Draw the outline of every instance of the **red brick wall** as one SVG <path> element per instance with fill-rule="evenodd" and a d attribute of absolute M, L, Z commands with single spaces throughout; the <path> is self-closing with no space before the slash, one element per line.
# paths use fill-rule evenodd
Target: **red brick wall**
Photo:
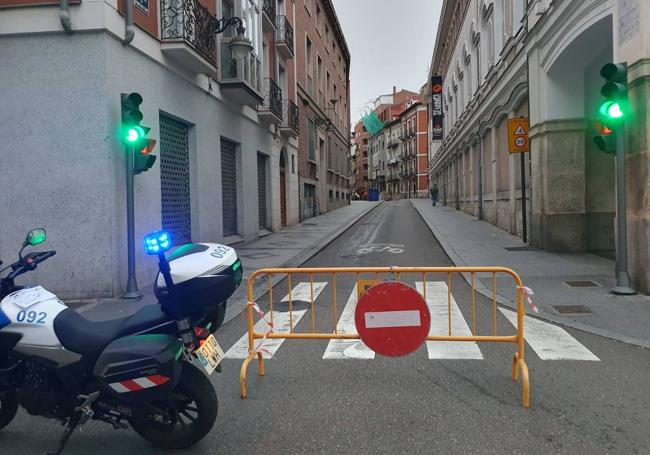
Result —
<path fill-rule="evenodd" d="M 133 17 L 135 25 L 139 27 L 157 39 L 159 39 L 159 34 L 158 29 L 159 25 L 158 14 L 158 0 L 149 0 L 149 8 L 148 15 L 144 13 L 137 7 L 133 4 Z M 118 12 L 123 15 L 125 8 L 125 0 L 118 0 Z"/>

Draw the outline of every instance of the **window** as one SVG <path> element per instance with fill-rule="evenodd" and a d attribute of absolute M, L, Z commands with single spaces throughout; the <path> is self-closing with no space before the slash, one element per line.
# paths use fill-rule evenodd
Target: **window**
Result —
<path fill-rule="evenodd" d="M 292 173 L 296 174 L 295 173 L 295 155 L 292 154 L 291 157 L 291 165 Z"/>
<path fill-rule="evenodd" d="M 329 71 L 327 71 L 326 76 L 325 96 L 325 99 L 328 100 L 331 93 L 331 77 Z"/>
<path fill-rule="evenodd" d="M 314 161 L 316 160 L 315 151 L 315 126 L 313 120 L 308 120 L 308 159 Z"/>
<path fill-rule="evenodd" d="M 312 4 L 312 0 L 304 0 L 304 5 L 309 14 L 311 15 Z"/>
<path fill-rule="evenodd" d="M 330 30 L 328 25 L 326 23 L 325 28 L 325 46 L 327 51 L 329 52 L 330 48 Z"/>
<path fill-rule="evenodd" d="M 312 43 L 308 36 L 306 39 L 306 68 L 307 88 L 307 92 L 311 95 L 313 95 L 313 78 L 312 76 L 313 72 L 312 53 Z"/>
<path fill-rule="evenodd" d="M 317 55 L 317 67 L 316 82 L 318 89 L 318 103 L 322 106 L 324 106 L 323 85 L 323 76 L 322 69 L 323 63 L 321 57 Z"/>
<path fill-rule="evenodd" d="M 322 35 L 322 16 L 320 7 L 317 4 L 316 9 L 316 29 L 320 36 L 321 35 Z"/>

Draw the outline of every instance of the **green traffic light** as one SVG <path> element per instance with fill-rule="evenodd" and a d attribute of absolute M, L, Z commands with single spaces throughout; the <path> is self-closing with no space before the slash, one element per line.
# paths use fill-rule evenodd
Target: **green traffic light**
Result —
<path fill-rule="evenodd" d="M 129 142 L 133 143 L 138 141 L 139 140 L 144 136 L 144 132 L 142 128 L 138 126 L 133 126 L 135 127 L 132 127 L 127 130 L 126 141 Z"/>
<path fill-rule="evenodd" d="M 607 109 L 608 115 L 612 118 L 620 118 L 624 115 L 619 104 L 618 103 L 614 103 Z"/>
<path fill-rule="evenodd" d="M 606 117 L 613 119 L 619 119 L 623 117 L 625 112 L 621 109 L 621 105 L 617 102 L 611 101 L 607 101 L 601 105 L 599 110 L 600 114 Z"/>

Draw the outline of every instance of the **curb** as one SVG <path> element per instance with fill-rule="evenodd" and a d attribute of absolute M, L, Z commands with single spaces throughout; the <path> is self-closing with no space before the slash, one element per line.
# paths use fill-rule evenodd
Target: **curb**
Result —
<path fill-rule="evenodd" d="M 280 268 L 295 268 L 299 267 L 323 250 L 365 216 L 372 211 L 381 205 L 384 201 L 382 200 L 366 209 L 335 230 L 311 247 L 301 251 L 277 267 Z M 232 299 L 227 306 L 226 314 L 223 325 L 235 318 L 242 313 L 241 305 L 242 307 L 241 299 Z M 267 286 L 261 286 L 254 290 L 254 298 L 257 300 L 267 293 Z M 276 285 L 286 278 L 278 276 L 272 279 L 272 286 Z M 244 289 L 247 285 L 247 279 L 240 284 Z"/>
<path fill-rule="evenodd" d="M 568 327 L 614 340 L 645 348 L 650 350 L 650 341 L 630 336 L 613 331 L 570 320 L 564 317 L 551 314 L 540 310 L 540 312 L 526 315 L 534 318 L 552 322 Z M 412 205 L 434 236 L 448 257 L 455 266 L 469 266 L 446 240 L 436 227 L 429 223 L 420 209 L 411 201 Z M 475 280 L 474 288 L 479 293 L 491 300 L 493 298 L 492 291 L 480 282 Z M 497 293 L 496 299 L 498 304 L 508 308 L 516 310 L 516 303 L 509 299 Z M 470 274 L 462 273 L 463 278 L 471 287 L 471 281 Z"/>

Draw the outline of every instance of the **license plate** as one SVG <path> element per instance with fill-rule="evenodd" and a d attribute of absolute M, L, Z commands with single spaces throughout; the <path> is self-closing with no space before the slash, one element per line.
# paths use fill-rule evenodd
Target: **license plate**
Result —
<path fill-rule="evenodd" d="M 203 343 L 201 347 L 194 351 L 197 359 L 208 375 L 211 375 L 224 357 L 224 352 L 213 335 L 210 335 Z"/>

